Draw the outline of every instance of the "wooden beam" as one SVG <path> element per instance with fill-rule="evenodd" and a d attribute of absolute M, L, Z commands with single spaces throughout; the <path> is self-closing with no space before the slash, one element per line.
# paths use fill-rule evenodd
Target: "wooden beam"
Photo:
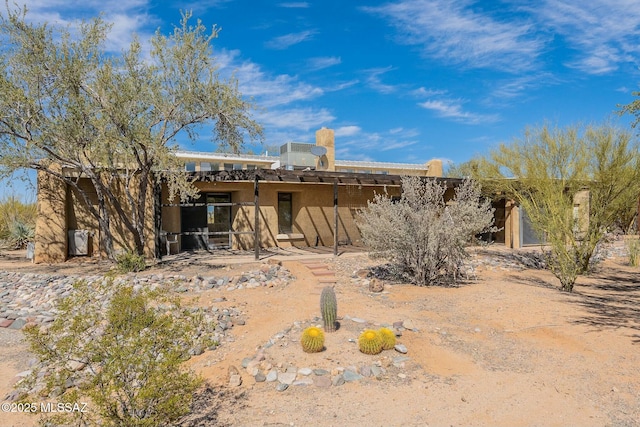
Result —
<path fill-rule="evenodd" d="M 255 174 L 254 181 L 254 233 L 255 231 L 254 240 L 254 258 L 256 261 L 259 260 L 260 248 L 260 234 L 259 219 L 260 215 L 259 194 L 259 179 L 258 174 Z"/>
<path fill-rule="evenodd" d="M 338 226 L 339 222 L 338 215 L 338 181 L 336 180 L 333 185 L 334 189 L 334 242 L 333 255 L 336 256 L 338 255 Z"/>

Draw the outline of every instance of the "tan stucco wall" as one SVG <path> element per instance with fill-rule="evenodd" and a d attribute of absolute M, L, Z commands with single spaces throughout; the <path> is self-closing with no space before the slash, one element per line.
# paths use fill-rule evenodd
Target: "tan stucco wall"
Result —
<path fill-rule="evenodd" d="M 319 246 L 332 246 L 334 241 L 334 217 L 333 198 L 334 190 L 332 184 L 308 184 L 259 182 L 261 247 L 315 246 L 317 240 Z M 338 189 L 339 218 L 338 231 L 338 239 L 340 243 L 361 244 L 361 238 L 355 222 L 358 210 L 366 205 L 367 201 L 373 198 L 374 192 L 384 192 L 383 187 L 378 187 L 351 185 L 346 186 L 341 185 Z M 254 202 L 254 193 L 253 182 L 224 182 L 208 183 L 198 182 L 197 186 L 202 193 L 231 193 L 232 203 Z M 292 232 L 287 236 L 278 234 L 278 193 L 292 193 L 292 211 L 293 217 Z M 232 226 L 235 231 L 254 231 L 254 206 L 237 206 L 232 208 Z M 180 232 L 180 207 L 162 207 L 163 230 L 170 232 Z M 233 236 L 232 242 L 235 249 L 251 250 L 254 246 L 253 234 Z M 388 186 L 387 190 L 390 195 L 399 196 L 400 188 Z M 163 203 L 168 203 L 166 190 L 163 190 Z"/>
<path fill-rule="evenodd" d="M 44 172 L 38 171 L 37 178 L 38 195 L 37 202 L 37 214 L 35 236 L 35 246 L 34 263 L 57 263 L 66 260 L 68 250 L 67 229 L 67 208 L 66 199 L 67 195 L 66 184 L 60 180 Z"/>
<path fill-rule="evenodd" d="M 505 246 L 511 248 L 520 248 L 519 226 L 520 222 L 520 215 L 519 208 L 514 200 L 507 200 L 505 203 Z"/>
<path fill-rule="evenodd" d="M 505 245 L 510 248 L 522 248 L 522 243 L 520 240 L 520 224 L 521 208 L 512 200 L 505 201 L 505 230 L 504 235 Z M 589 190 L 584 189 L 577 192 L 574 196 L 574 210 L 573 214 L 574 218 L 578 220 L 577 235 L 578 239 L 587 230 L 589 223 L 590 195 Z"/>
<path fill-rule="evenodd" d="M 38 218 L 36 224 L 36 247 L 34 261 L 38 263 L 62 262 L 68 258 L 68 230 L 89 230 L 89 256 L 96 255 L 105 255 L 101 250 L 100 245 L 102 234 L 96 218 L 91 214 L 83 198 L 78 191 L 69 187 L 60 180 L 41 172 L 38 176 Z M 146 201 L 146 211 L 144 218 L 146 238 L 145 255 L 150 258 L 155 255 L 155 239 L 153 193 L 148 191 Z M 110 207 L 111 218 L 110 229 L 114 236 L 114 250 L 121 251 L 134 248 L 132 235 L 118 220 L 114 210 Z M 79 180 L 79 188 L 88 194 L 92 204 L 97 208 L 97 196 L 90 181 L 85 178 Z M 115 191 L 122 195 L 123 189 Z"/>

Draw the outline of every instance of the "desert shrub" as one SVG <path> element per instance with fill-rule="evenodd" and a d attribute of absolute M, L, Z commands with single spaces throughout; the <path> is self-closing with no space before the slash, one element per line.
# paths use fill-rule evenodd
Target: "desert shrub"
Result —
<path fill-rule="evenodd" d="M 35 236 L 35 231 L 34 227 L 29 224 L 25 223 L 20 220 L 16 219 L 10 224 L 9 235 L 8 239 L 10 244 L 16 249 L 21 249 L 25 248 L 28 242 L 33 240 Z"/>
<path fill-rule="evenodd" d="M 6 247 L 13 248 L 23 248 L 29 240 L 32 240 L 34 236 L 35 224 L 37 211 L 35 203 L 24 203 L 15 196 L 10 196 L 0 202 L 0 240 L 4 241 Z"/>
<path fill-rule="evenodd" d="M 403 177 L 402 182 L 402 197 L 396 201 L 384 194 L 378 194 L 361 213 L 358 223 L 365 245 L 370 248 L 372 255 L 386 257 L 394 264 L 403 279 L 421 286 L 455 281 L 459 279 L 463 262 L 466 257 L 465 247 L 475 235 L 496 230 L 492 227 L 493 221 L 493 211 L 490 201 L 482 198 L 479 185 L 469 180 L 464 180 L 456 190 L 453 199 L 447 204 L 444 199 L 446 187 L 433 179 L 422 179 L 418 177 Z"/>
<path fill-rule="evenodd" d="M 92 285 L 83 281 L 75 283 L 72 293 L 58 304 L 59 316 L 49 327 L 32 326 L 24 329 L 28 343 L 41 362 L 28 380 L 17 385 L 30 393 L 61 402 L 79 402 L 88 397 L 90 403 L 86 413 L 57 414 L 46 421 L 55 425 L 145 426 L 168 425 L 188 412 L 193 394 L 201 383 L 201 379 L 183 366 L 191 347 L 211 345 L 213 325 L 200 312 L 183 309 L 177 300 L 161 290 L 135 289 L 130 285 L 108 279 Z M 38 396 L 25 395 L 25 401 L 37 400 Z M 37 381 L 39 377 L 47 378 L 45 385 Z"/>
<path fill-rule="evenodd" d="M 121 273 L 136 272 L 143 271 L 146 267 L 144 255 L 137 254 L 131 251 L 126 251 L 116 256 L 116 260 L 117 268 Z"/>

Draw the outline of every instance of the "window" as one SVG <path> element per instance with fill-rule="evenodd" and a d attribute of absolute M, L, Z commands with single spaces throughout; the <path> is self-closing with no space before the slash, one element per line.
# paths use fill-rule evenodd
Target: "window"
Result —
<path fill-rule="evenodd" d="M 278 193 L 278 229 L 280 234 L 288 233 L 292 232 L 292 193 Z"/>
<path fill-rule="evenodd" d="M 229 171 L 233 170 L 233 164 L 225 163 L 224 164 L 224 169 L 225 171 Z"/>
<path fill-rule="evenodd" d="M 256 169 L 256 165 L 251 164 L 247 164 L 247 170 L 254 170 Z"/>
<path fill-rule="evenodd" d="M 219 169 L 219 164 L 217 163 L 212 163 L 211 166 L 211 170 L 214 171 L 218 171 Z"/>
<path fill-rule="evenodd" d="M 196 163 L 194 162 L 187 162 L 185 165 L 185 170 L 188 172 L 195 172 L 196 168 Z"/>
<path fill-rule="evenodd" d="M 233 165 L 233 170 L 241 170 L 243 169 L 242 164 L 236 164 L 238 163 L 234 164 Z"/>
<path fill-rule="evenodd" d="M 201 162 L 200 165 L 200 170 L 203 171 L 211 171 L 211 163 L 207 162 Z"/>

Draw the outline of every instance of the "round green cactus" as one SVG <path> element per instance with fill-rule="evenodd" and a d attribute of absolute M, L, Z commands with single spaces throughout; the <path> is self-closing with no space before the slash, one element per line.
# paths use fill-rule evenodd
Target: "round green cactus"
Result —
<path fill-rule="evenodd" d="M 378 332 L 374 330 L 365 330 L 360 336 L 358 340 L 359 350 L 363 353 L 371 355 L 379 354 L 383 349 L 382 345 L 382 340 Z"/>
<path fill-rule="evenodd" d="M 301 343 L 303 350 L 308 353 L 313 353 L 322 351 L 324 347 L 324 341 L 325 339 L 323 330 L 317 327 L 312 326 L 305 329 L 302 334 L 301 339 Z"/>
<path fill-rule="evenodd" d="M 383 327 L 378 330 L 378 333 L 382 341 L 382 346 L 383 350 L 393 349 L 396 344 L 396 337 L 394 332 L 388 328 Z"/>

